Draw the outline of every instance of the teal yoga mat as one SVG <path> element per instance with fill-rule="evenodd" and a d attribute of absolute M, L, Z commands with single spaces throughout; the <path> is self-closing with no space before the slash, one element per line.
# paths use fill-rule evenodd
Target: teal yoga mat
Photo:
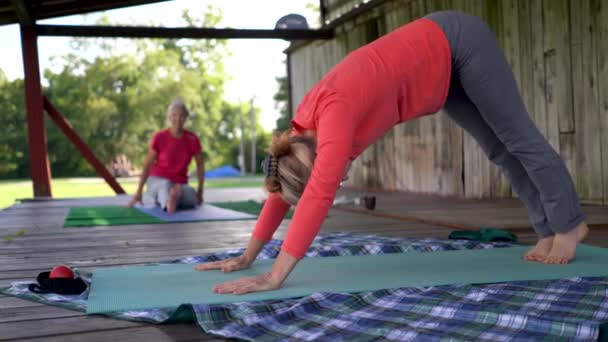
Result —
<path fill-rule="evenodd" d="M 435 286 L 453 284 L 475 284 L 531 280 L 545 280 L 584 276 L 608 276 L 608 249 L 582 245 L 578 248 L 576 260 L 566 265 L 549 265 L 524 261 L 520 258 L 530 248 L 522 246 L 490 249 L 419 253 L 408 253 L 356 256 L 304 258 L 279 290 L 241 295 L 219 295 L 211 291 L 212 285 L 246 276 L 258 275 L 269 270 L 274 260 L 257 261 L 251 269 L 230 273 L 215 271 L 200 272 L 193 269 L 193 265 L 168 264 L 99 269 L 94 272 L 86 313 L 105 313 L 135 309 L 174 307 L 184 304 L 216 304 L 302 297 L 317 292 L 341 292 L 352 293 L 389 288 Z"/>

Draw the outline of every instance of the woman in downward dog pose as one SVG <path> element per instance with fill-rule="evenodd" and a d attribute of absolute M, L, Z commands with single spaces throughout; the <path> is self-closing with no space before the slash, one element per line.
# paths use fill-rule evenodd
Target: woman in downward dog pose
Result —
<path fill-rule="evenodd" d="M 197 265 L 198 270 L 220 269 L 227 272 L 249 267 L 281 222 L 291 205 L 297 206 L 279 255 L 268 273 L 216 285 L 214 292 L 238 294 L 278 289 L 304 255 L 320 228 L 350 163 L 366 148 L 399 123 L 437 112 L 443 108 L 446 114 L 475 138 L 490 160 L 501 168 L 528 211 L 530 220 L 540 240 L 523 258 L 527 260 L 555 264 L 567 263 L 574 258 L 577 244 L 589 233 L 575 188 L 565 165 L 531 120 L 520 95 L 510 67 L 489 27 L 480 18 L 460 12 L 445 11 L 433 13 L 410 23 L 352 52 L 307 93 L 298 108 L 292 123 L 293 131 L 274 139 L 265 163 L 266 187 L 271 194 L 265 204 L 246 251 L 240 257 Z"/>

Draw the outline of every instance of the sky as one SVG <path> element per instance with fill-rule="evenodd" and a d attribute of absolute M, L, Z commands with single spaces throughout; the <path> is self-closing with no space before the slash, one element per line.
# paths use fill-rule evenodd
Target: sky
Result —
<path fill-rule="evenodd" d="M 296 13 L 306 16 L 310 26 L 314 27 L 318 13 L 305 7 L 307 3 L 316 3 L 314 0 L 174 0 L 154 4 L 114 10 L 105 12 L 112 22 L 146 24 L 152 22 L 168 27 L 184 27 L 181 17 L 183 10 L 188 9 L 191 14 L 201 13 L 209 4 L 222 10 L 223 18 L 218 27 L 273 29 L 277 20 L 285 14 Z M 225 85 L 226 100 L 233 102 L 240 101 L 246 102 L 253 97 L 257 107 L 261 108 L 261 124 L 268 131 L 272 130 L 278 117 L 278 111 L 272 98 L 277 89 L 276 77 L 285 75 L 286 71 L 284 63 L 285 56 L 283 52 L 288 46 L 289 42 L 282 40 L 234 39 L 228 41 L 228 47 L 232 54 L 224 63 L 227 74 L 232 77 Z M 19 29 L 17 25 L 0 26 L 0 67 L 10 80 L 23 77 L 23 70 Z M 60 67 L 52 63 L 52 56 L 60 56 L 71 51 L 69 37 L 38 37 L 38 47 L 41 75 L 46 68 L 56 70 Z M 38 21 L 39 24 L 54 24 L 73 25 L 84 24 L 93 25 L 102 14 L 98 13 L 65 17 Z M 96 56 L 93 50 L 91 57 Z"/>

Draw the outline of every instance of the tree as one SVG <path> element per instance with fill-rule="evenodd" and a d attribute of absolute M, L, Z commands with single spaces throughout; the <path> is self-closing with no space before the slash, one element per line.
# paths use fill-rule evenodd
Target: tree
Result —
<path fill-rule="evenodd" d="M 4 84 L 4 83 L 8 82 L 8 77 L 7 79 L 6 75 L 2 69 L 0 69 L 0 85 Z"/>
<path fill-rule="evenodd" d="M 279 109 L 279 117 L 276 122 L 276 131 L 285 131 L 291 127 L 290 122 L 291 118 L 288 107 L 289 103 L 289 98 L 288 81 L 287 76 L 281 76 L 275 78 L 277 82 L 278 86 L 277 91 L 273 97 L 275 103 L 275 107 Z"/>
<path fill-rule="evenodd" d="M 190 110 L 191 116 L 187 127 L 200 136 L 211 168 L 215 164 L 217 149 L 212 148 L 215 134 L 212 128 L 222 117 L 223 87 L 225 76 L 222 60 L 227 52 L 224 41 L 208 40 L 186 40 L 148 39 L 135 42 L 135 54 L 120 53 L 120 41 L 112 40 L 103 44 L 89 44 L 77 39 L 74 45 L 81 56 L 92 45 L 102 46 L 102 56 L 92 61 L 86 61 L 74 55 L 64 57 L 64 70 L 57 75 L 47 71 L 45 76 L 49 81 L 52 100 L 70 120 L 79 133 L 83 135 L 101 159 L 106 161 L 119 153 L 124 154 L 138 162 L 143 161 L 148 141 L 154 132 L 166 126 L 166 107 L 173 98 L 182 98 Z M 221 19 L 211 8 L 198 21 L 185 11 L 183 18 L 191 26 L 214 26 Z M 76 165 L 66 160 L 75 157 L 67 155 L 64 160 L 52 159 L 63 165 Z M 77 167 L 78 172 L 84 172 L 83 168 Z"/>
<path fill-rule="evenodd" d="M 166 127 L 166 108 L 172 99 L 181 98 L 192 112 L 186 127 L 200 136 L 204 149 L 208 169 L 225 164 L 237 165 L 232 150 L 241 129 L 234 123 L 238 118 L 238 106 L 224 101 L 224 81 L 226 77 L 222 61 L 229 52 L 223 40 L 184 40 L 151 39 L 137 40 L 105 39 L 73 39 L 74 52 L 54 58 L 63 65 L 60 71 L 44 70 L 44 77 L 49 84 L 43 90 L 53 104 L 70 122 L 74 128 L 102 162 L 108 162 L 118 155 L 125 155 L 141 166 L 152 133 Z M 3 165 L 0 171 L 0 178 L 28 176 L 27 141 L 25 135 L 25 116 L 23 106 L 23 81 L 6 82 L 0 73 L 0 105 L 4 112 L 0 117 L 3 132 L 0 136 L 0 161 Z M 93 175 L 92 169 L 57 128 L 47 119 L 49 157 L 54 176 L 74 176 Z M 184 11 L 183 18 L 188 26 L 213 27 L 220 21 L 221 13 L 210 7 L 200 16 L 193 16 Z M 99 48 L 96 59 L 88 60 L 82 57 L 93 47 Z M 129 46 L 132 53 L 126 53 L 125 44 Z M 109 23 L 108 18 L 102 18 L 100 22 Z"/>
<path fill-rule="evenodd" d="M 26 119 L 24 114 L 23 89 L 23 80 L 17 80 L 10 82 L 4 78 L 0 83 L 0 108 L 2 108 L 2 114 L 0 114 L 0 129 L 2 130 L 0 136 L 0 178 L 20 178 L 29 176 L 29 163 L 26 130 Z"/>

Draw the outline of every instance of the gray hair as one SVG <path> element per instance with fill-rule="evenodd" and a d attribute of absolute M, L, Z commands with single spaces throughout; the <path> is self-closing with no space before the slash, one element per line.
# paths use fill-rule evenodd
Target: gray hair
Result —
<path fill-rule="evenodd" d="M 169 105 L 167 109 L 167 116 L 175 109 L 180 109 L 186 116 L 187 117 L 189 116 L 189 112 L 186 106 L 182 100 L 178 99 L 174 99 Z"/>

